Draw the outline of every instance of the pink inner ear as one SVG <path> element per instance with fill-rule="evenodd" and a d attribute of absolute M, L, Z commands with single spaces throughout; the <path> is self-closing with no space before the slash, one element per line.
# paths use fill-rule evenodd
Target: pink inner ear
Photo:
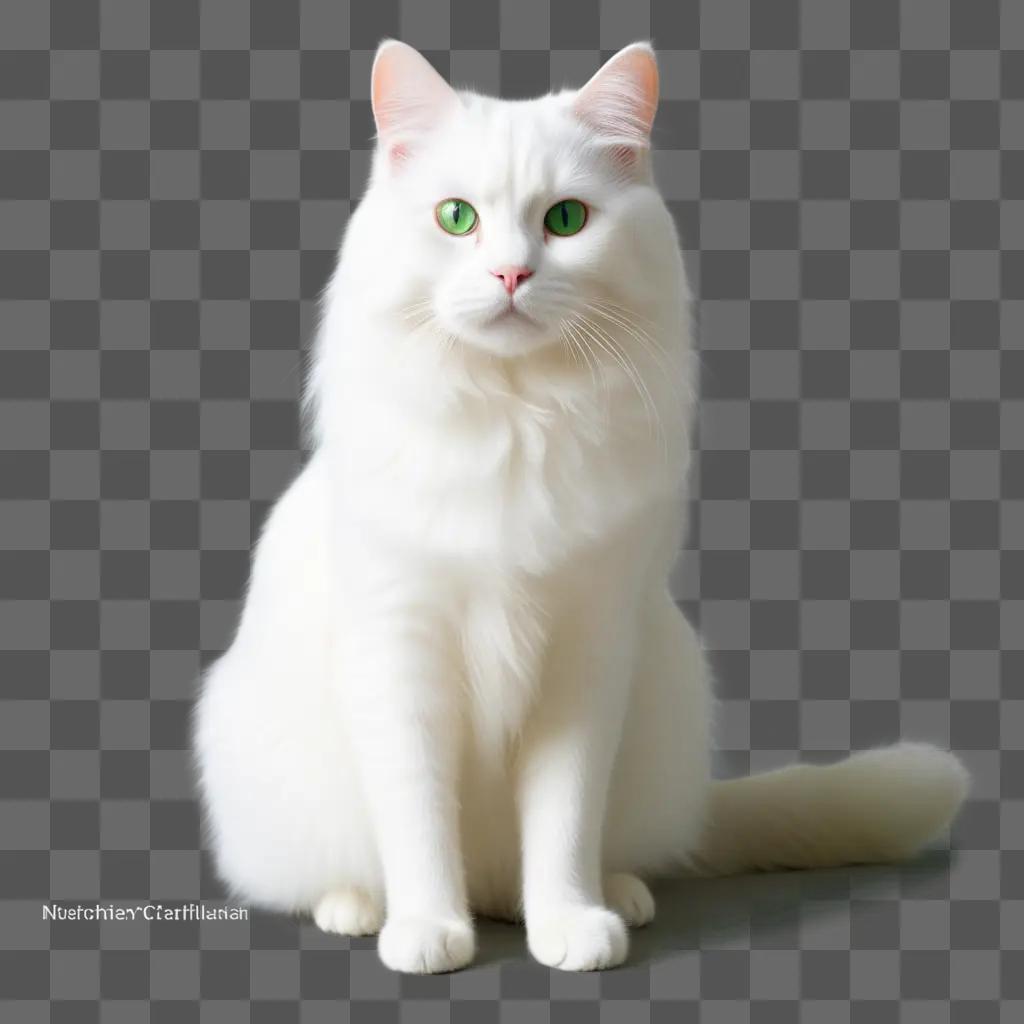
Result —
<path fill-rule="evenodd" d="M 646 45 L 633 45 L 621 51 L 604 65 L 578 93 L 574 106 L 576 114 L 599 133 L 618 140 L 625 146 L 647 146 L 657 106 L 659 87 L 657 65 L 652 51 Z"/>
<path fill-rule="evenodd" d="M 373 71 L 371 93 L 372 106 L 379 134 L 384 135 L 394 131 L 400 121 L 402 89 L 400 72 L 401 58 L 385 51 L 377 58 Z"/>
<path fill-rule="evenodd" d="M 409 145 L 397 142 L 433 127 L 457 101 L 456 94 L 442 77 L 418 51 L 396 40 L 383 43 L 378 51 L 372 71 L 371 100 L 379 138 L 393 140 L 397 143 L 389 152 L 393 162 L 403 160 L 409 155 Z"/>

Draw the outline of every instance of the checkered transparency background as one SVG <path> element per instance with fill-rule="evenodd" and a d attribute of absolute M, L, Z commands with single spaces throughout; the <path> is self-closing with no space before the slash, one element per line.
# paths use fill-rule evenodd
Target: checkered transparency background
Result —
<path fill-rule="evenodd" d="M 1024 1016 L 1024 657 L 1024 5 L 1014 0 L 650 0 L 401 0 L 68 0 L 2 0 L 0 13 L 0 891 L 0 1017 L 6 1022 L 385 1021 L 642 1021 L 1009 1022 Z M 634 966 L 602 976 L 563 976 L 526 961 L 518 931 L 485 929 L 482 966 L 449 978 L 399 979 L 378 966 L 371 941 L 323 937 L 307 922 L 256 914 L 249 923 L 43 923 L 43 900 L 155 902 L 223 898 L 200 847 L 185 739 L 196 674 L 229 637 L 259 523 L 300 462 L 297 399 L 317 301 L 347 217 L 365 182 L 372 132 L 367 77 L 375 44 L 393 34 L 414 44 L 457 83 L 516 97 L 582 81 L 620 44 L 651 37 L 660 51 L 664 96 L 655 131 L 657 177 L 682 231 L 697 294 L 704 392 L 690 554 L 676 579 L 678 597 L 704 628 L 720 676 L 722 772 L 741 772 L 804 757 L 820 760 L 904 734 L 953 745 L 976 773 L 974 798 L 954 832 L 957 853 L 904 868 L 669 886 L 661 901 L 664 922 L 638 941 Z"/>

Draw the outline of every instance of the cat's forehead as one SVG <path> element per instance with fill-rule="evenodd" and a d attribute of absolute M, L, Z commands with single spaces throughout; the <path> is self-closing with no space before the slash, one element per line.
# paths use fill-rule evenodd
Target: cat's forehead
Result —
<path fill-rule="evenodd" d="M 530 100 L 509 101 L 473 94 L 462 94 L 460 109 L 437 141 L 432 160 L 435 172 L 456 184 L 463 181 L 480 200 L 521 197 L 566 187 L 587 172 L 581 157 L 585 135 L 569 115 L 567 103 L 559 96 L 552 95 Z"/>
<path fill-rule="evenodd" d="M 563 95 L 553 94 L 527 99 L 506 99 L 483 95 L 463 90 L 460 95 L 460 116 L 466 123 L 507 136 L 513 141 L 523 141 L 533 138 L 539 139 L 564 130 L 567 125 L 569 104 Z"/>

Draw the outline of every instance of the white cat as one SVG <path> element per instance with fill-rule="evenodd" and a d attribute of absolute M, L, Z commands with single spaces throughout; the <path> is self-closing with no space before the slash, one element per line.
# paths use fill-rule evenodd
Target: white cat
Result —
<path fill-rule="evenodd" d="M 685 869 L 717 873 L 907 857 L 949 824 L 967 791 L 967 774 L 952 754 L 912 743 L 863 753 L 831 767 L 796 766 L 753 778 L 712 783 L 709 776 L 710 692 L 699 640 L 671 600 L 665 579 L 681 545 L 693 386 L 688 291 L 674 224 L 653 183 L 648 145 L 659 85 L 654 52 L 644 43 L 622 49 L 582 89 L 514 103 L 453 90 L 413 48 L 388 40 L 375 56 L 371 91 L 379 136 L 368 190 L 352 217 L 325 300 L 310 397 L 315 414 L 315 454 L 271 514 L 259 545 L 238 636 L 204 681 L 194 729 L 201 786 L 218 871 L 235 894 L 266 907 L 312 912 L 321 928 L 347 934 L 379 933 L 379 956 L 396 971 L 436 972 L 465 966 L 474 954 L 473 913 L 525 920 L 529 949 L 542 963 L 569 970 L 611 967 L 627 956 L 627 926 L 649 922 L 655 906 L 641 875 Z"/>

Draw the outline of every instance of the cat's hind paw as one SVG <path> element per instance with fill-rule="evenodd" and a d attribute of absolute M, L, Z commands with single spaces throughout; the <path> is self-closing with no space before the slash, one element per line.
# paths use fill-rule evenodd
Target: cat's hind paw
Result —
<path fill-rule="evenodd" d="M 569 971 L 598 970 L 616 966 L 625 960 L 628 950 L 628 934 L 622 918 L 615 912 L 599 905 L 568 905 L 555 910 L 546 912 L 541 919 L 527 924 L 529 949 L 536 959 L 547 966 Z"/>
<path fill-rule="evenodd" d="M 405 973 L 426 974 L 454 971 L 467 965 L 475 955 L 475 940 L 471 923 L 458 919 L 406 917 L 387 920 L 380 935 L 378 946 L 379 956 L 383 963 L 392 970 Z"/>
<path fill-rule="evenodd" d="M 655 917 L 655 901 L 647 885 L 637 876 L 627 873 L 616 873 L 605 876 L 603 888 L 606 902 L 610 908 L 617 912 L 630 927 L 641 927 L 649 923 Z"/>
<path fill-rule="evenodd" d="M 349 936 L 363 936 L 377 934 L 381 929 L 384 917 L 383 902 L 359 887 L 342 887 L 327 893 L 317 904 L 313 912 L 314 921 L 321 930 Z"/>

